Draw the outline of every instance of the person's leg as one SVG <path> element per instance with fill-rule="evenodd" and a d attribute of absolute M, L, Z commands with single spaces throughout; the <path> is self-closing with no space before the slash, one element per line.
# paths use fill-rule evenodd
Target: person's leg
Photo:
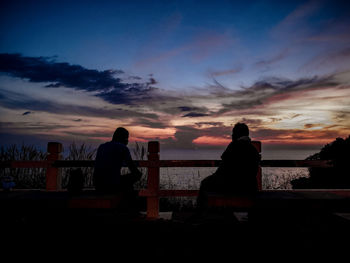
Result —
<path fill-rule="evenodd" d="M 140 206 L 141 201 L 139 200 L 140 198 L 138 195 L 138 191 L 134 189 L 134 185 L 139 179 L 140 178 L 135 175 L 131 173 L 120 176 L 121 177 L 120 186 L 120 190 L 123 194 L 123 202 L 125 206 L 126 209 L 131 212 L 137 212 L 140 210 L 141 204 Z"/>
<path fill-rule="evenodd" d="M 199 194 L 197 198 L 197 207 L 200 212 L 205 212 L 208 208 L 208 193 L 210 192 L 214 192 L 218 191 L 219 183 L 220 178 L 215 174 L 213 174 L 203 179 L 200 185 Z"/>
<path fill-rule="evenodd" d="M 129 190 L 133 189 L 133 186 L 135 182 L 133 175 L 130 173 L 131 174 L 126 174 L 121 176 L 120 181 L 120 189 L 123 190 Z"/>

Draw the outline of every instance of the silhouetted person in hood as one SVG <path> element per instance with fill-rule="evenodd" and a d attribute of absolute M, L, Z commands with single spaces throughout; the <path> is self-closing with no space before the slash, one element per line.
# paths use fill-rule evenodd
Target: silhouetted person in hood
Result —
<path fill-rule="evenodd" d="M 249 130 L 247 125 L 243 123 L 236 123 L 232 131 L 232 141 L 221 156 L 222 162 L 215 173 L 202 180 L 199 195 L 197 201 L 198 207 L 201 209 L 207 209 L 208 193 L 213 192 L 246 195 L 255 195 L 258 189 L 257 179 L 256 177 L 260 160 L 260 156 L 258 152 L 251 142 L 249 135 Z"/>

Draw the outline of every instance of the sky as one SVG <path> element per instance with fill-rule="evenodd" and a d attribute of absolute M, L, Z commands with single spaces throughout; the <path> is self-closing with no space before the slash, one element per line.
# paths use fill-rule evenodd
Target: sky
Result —
<path fill-rule="evenodd" d="M 0 145 L 14 143 L 45 144 L 49 141 L 59 141 L 64 143 L 79 142 L 96 145 L 109 140 L 117 127 L 122 126 L 129 130 L 131 143 L 158 140 L 164 149 L 188 149 L 223 148 L 230 142 L 232 127 L 237 122 L 244 122 L 249 126 L 251 139 L 261 141 L 266 149 L 317 149 L 339 137 L 347 137 L 350 133 L 350 3 L 346 1 L 132 1 L 14 1 L 0 2 Z"/>

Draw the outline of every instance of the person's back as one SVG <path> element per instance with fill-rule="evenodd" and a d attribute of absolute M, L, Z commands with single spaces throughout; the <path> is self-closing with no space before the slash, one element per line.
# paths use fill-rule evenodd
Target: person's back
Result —
<path fill-rule="evenodd" d="M 260 156 L 258 152 L 252 144 L 248 136 L 244 136 L 232 142 L 231 142 L 221 157 L 222 159 L 222 165 L 218 168 L 217 173 L 223 177 L 223 190 L 226 192 L 239 193 L 250 194 L 254 193 L 258 190 L 257 181 L 257 175 L 260 158 Z"/>
<path fill-rule="evenodd" d="M 96 190 L 117 189 L 120 184 L 121 173 L 120 173 L 122 166 L 127 164 L 131 159 L 130 154 L 128 148 L 124 145 L 118 142 L 111 141 L 100 145 L 97 152 L 96 156 L 94 174 L 94 182 Z"/>

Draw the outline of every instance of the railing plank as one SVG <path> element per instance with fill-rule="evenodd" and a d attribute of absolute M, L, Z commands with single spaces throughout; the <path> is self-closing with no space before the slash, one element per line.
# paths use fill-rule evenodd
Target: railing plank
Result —
<path fill-rule="evenodd" d="M 53 163 L 53 166 L 57 168 L 74 167 L 94 167 L 95 161 L 93 160 L 58 160 Z"/>
<path fill-rule="evenodd" d="M 220 165 L 221 161 L 222 160 L 160 160 L 159 165 L 161 167 L 217 167 Z"/>
<path fill-rule="evenodd" d="M 156 193 L 153 192 L 148 190 L 149 189 L 142 189 L 139 191 L 139 195 L 142 196 L 150 197 L 155 196 L 165 197 L 168 196 L 198 196 L 199 190 L 160 190 Z"/>
<path fill-rule="evenodd" d="M 260 165 L 263 167 L 324 167 L 324 168 L 328 167 L 332 167 L 332 165 L 331 161 L 327 160 L 262 160 Z"/>
<path fill-rule="evenodd" d="M 207 167 L 218 167 L 222 160 L 166 160 L 154 161 L 134 160 L 135 164 L 140 167 Z M 328 167 L 332 167 L 331 161 L 327 160 L 261 160 L 261 167 L 322 167 L 326 168 Z M 45 168 L 49 165 L 47 161 L 0 161 L 0 168 Z M 52 163 L 52 166 L 56 168 L 73 167 L 94 167 L 95 160 L 57 160 Z"/>
<path fill-rule="evenodd" d="M 3 161 L 1 162 L 0 163 L 0 168 L 47 168 L 49 164 L 48 163 L 47 161 Z"/>

